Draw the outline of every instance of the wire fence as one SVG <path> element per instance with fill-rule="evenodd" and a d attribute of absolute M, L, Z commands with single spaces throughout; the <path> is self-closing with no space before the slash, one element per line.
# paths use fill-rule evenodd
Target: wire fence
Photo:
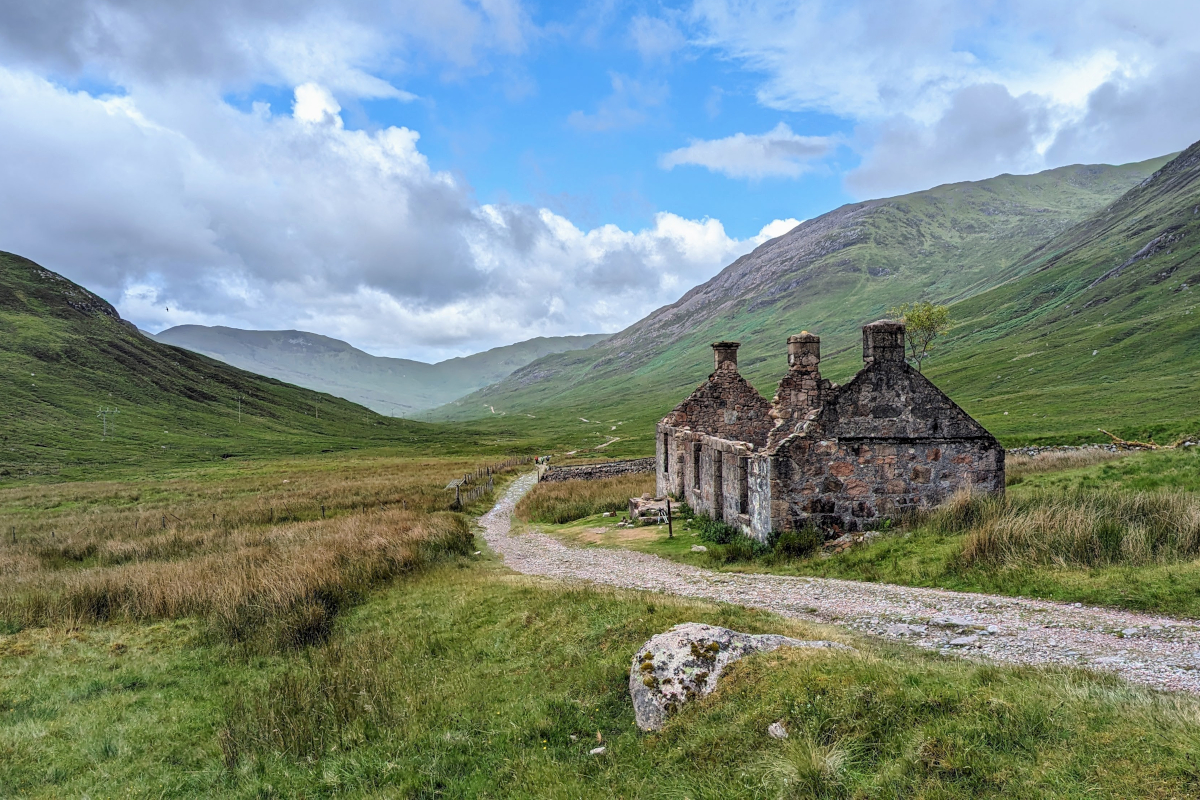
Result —
<path fill-rule="evenodd" d="M 471 472 L 464 474 L 462 478 L 456 479 L 447 484 L 446 489 L 455 491 L 455 497 L 450 506 L 452 510 L 461 510 L 471 503 L 494 492 L 494 476 L 534 463 L 538 457 L 532 456 L 516 456 L 493 464 L 482 466 Z"/>

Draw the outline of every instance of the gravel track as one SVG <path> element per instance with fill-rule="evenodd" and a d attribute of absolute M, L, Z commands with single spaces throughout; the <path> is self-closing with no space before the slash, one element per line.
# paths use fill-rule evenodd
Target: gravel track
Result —
<path fill-rule="evenodd" d="M 1110 609 L 1009 597 L 820 578 L 720 573 L 628 550 L 572 547 L 544 534 L 510 535 L 512 511 L 518 499 L 534 485 L 537 477 L 531 473 L 514 482 L 492 510 L 479 519 L 489 546 L 502 556 L 507 566 L 522 573 L 726 602 L 770 611 L 784 616 L 839 625 L 857 632 L 978 659 L 1034 665 L 1061 664 L 1113 672 L 1130 681 L 1160 689 L 1200 693 L 1200 625 L 1192 621 Z"/>

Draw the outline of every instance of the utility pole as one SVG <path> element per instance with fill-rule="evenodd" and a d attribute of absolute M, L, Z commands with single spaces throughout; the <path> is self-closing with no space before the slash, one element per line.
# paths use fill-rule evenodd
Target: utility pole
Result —
<path fill-rule="evenodd" d="M 102 419 L 102 438 L 106 438 L 107 434 L 107 420 L 109 415 L 114 415 L 119 413 L 118 409 L 101 407 L 98 412 L 97 417 Z"/>

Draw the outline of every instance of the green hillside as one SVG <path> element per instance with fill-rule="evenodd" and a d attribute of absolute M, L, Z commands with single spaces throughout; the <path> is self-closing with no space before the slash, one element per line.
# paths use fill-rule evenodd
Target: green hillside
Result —
<path fill-rule="evenodd" d="M 786 368 L 785 339 L 802 328 L 822 335 L 826 375 L 838 381 L 852 375 L 861 362 L 859 326 L 884 315 L 893 305 L 919 298 L 945 303 L 959 302 L 1039 268 L 1026 257 L 1030 250 L 1065 233 L 1139 184 L 1170 159 L 1165 157 L 1125 166 L 1069 166 L 1027 176 L 1004 175 L 989 180 L 947 185 L 905 196 L 849 205 L 807 222 L 733 263 L 711 280 L 591 350 L 544 357 L 494 385 L 434 412 L 433 419 L 471 419 L 495 411 L 518 416 L 531 414 L 580 446 L 628 430 L 631 434 L 609 448 L 611 453 L 642 452 L 652 446 L 648 426 L 711 371 L 710 341 L 733 338 L 743 342 L 740 360 L 743 373 L 769 397 Z M 1002 436 L 1019 431 L 985 420 Z M 960 401 L 969 389 L 958 383 Z"/>
<path fill-rule="evenodd" d="M 478 439 L 470 430 L 386 418 L 345 400 L 254 375 L 188 351 L 160 344 L 142 335 L 102 298 L 25 258 L 0 251 L 0 419 L 0 481 L 31 475 L 68 475 L 112 468 L 138 470 L 245 455 L 285 455 L 381 446 L 421 449 L 434 440 L 442 453 Z M 114 408 L 119 412 L 109 416 L 107 437 L 99 409 Z"/>
<path fill-rule="evenodd" d="M 1024 277 L 956 305 L 953 311 L 958 322 L 942 358 L 930 371 L 932 378 L 965 401 L 968 409 L 997 432 L 1021 440 L 1045 439 L 1056 433 L 1071 438 L 1105 439 L 1098 427 L 1132 438 L 1158 437 L 1159 442 L 1200 433 L 1200 183 L 1200 146 L 1199 142 L 1106 209 L 1037 248 L 1019 265 Z"/>
<path fill-rule="evenodd" d="M 373 356 L 340 340 L 304 331 L 255 331 L 216 326 L 182 325 L 154 334 L 153 339 L 206 355 L 246 370 L 350 400 L 388 416 L 409 416 L 456 399 L 498 381 L 536 359 L 549 354 L 589 347 L 607 338 L 604 334 L 563 337 L 540 337 L 480 353 L 431 364 L 413 360 Z"/>

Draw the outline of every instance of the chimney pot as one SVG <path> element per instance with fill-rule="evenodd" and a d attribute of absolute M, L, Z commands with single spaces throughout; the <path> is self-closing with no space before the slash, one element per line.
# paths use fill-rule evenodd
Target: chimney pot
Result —
<path fill-rule="evenodd" d="M 869 364 L 877 362 L 905 362 L 905 323 L 886 319 L 871 323 L 863 327 L 863 358 L 865 363 Z"/>
<path fill-rule="evenodd" d="M 740 342 L 726 341 L 712 343 L 712 347 L 714 351 L 715 365 L 715 369 L 719 371 L 724 368 L 737 372 L 737 351 L 740 346 Z"/>
<path fill-rule="evenodd" d="M 788 353 L 788 365 L 790 370 L 818 371 L 820 361 L 820 338 L 804 330 L 801 334 L 789 336 L 787 341 Z"/>

